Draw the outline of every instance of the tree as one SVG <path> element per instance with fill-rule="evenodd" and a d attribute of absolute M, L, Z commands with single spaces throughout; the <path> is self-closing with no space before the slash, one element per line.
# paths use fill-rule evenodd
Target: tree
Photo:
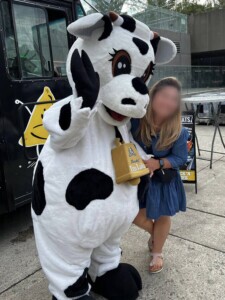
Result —
<path fill-rule="evenodd" d="M 216 8 L 224 8 L 225 6 L 225 0 L 217 0 L 212 2 L 215 2 L 214 5 Z"/>
<path fill-rule="evenodd" d="M 147 7 L 147 2 L 143 0 L 139 1 L 133 0 L 110 0 L 112 1 L 104 0 L 96 0 L 94 5 L 99 11 L 103 13 L 107 13 L 109 11 L 114 11 L 120 14 L 123 8 L 123 7 L 125 3 L 128 10 L 129 12 L 129 10 L 136 11 L 134 10 L 138 11 Z"/>
<path fill-rule="evenodd" d="M 170 9 L 174 9 L 172 8 L 176 7 L 176 2 L 178 1 L 174 0 L 168 0 L 167 3 L 167 8 Z"/>
<path fill-rule="evenodd" d="M 216 8 L 225 8 L 225 0 L 206 0 L 204 4 L 201 3 L 197 0 L 183 0 L 179 1 L 173 0 L 148 0 L 148 4 L 151 5 L 157 6 L 176 11 L 182 13 L 187 14 L 198 13 L 202 12 L 209 11 Z"/>
<path fill-rule="evenodd" d="M 197 13 L 202 12 L 206 10 L 204 5 L 198 3 L 197 1 L 192 1 L 184 0 L 179 3 L 178 3 L 174 9 L 175 10 L 182 13 L 186 14 Z"/>
<path fill-rule="evenodd" d="M 162 7 L 167 7 L 167 0 L 148 0 L 148 4 L 150 5 Z"/>
<path fill-rule="evenodd" d="M 198 13 L 202 12 L 209 11 L 216 8 L 225 8 L 225 0 L 206 0 L 203 5 L 199 0 L 138 0 L 140 1 L 134 0 L 94 0 L 96 1 L 91 1 L 94 5 L 100 12 L 105 13 L 109 11 L 114 11 L 120 14 L 124 7 L 128 8 L 127 9 L 128 13 L 132 13 L 139 12 L 147 8 L 147 4 L 152 6 L 156 6 L 186 14 Z"/>

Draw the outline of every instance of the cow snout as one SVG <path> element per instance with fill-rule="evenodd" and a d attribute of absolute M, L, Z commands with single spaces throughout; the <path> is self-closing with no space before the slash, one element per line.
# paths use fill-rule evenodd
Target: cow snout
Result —
<path fill-rule="evenodd" d="M 136 105 L 136 102 L 131 98 L 125 98 L 123 99 L 122 99 L 121 103 L 125 105 Z"/>

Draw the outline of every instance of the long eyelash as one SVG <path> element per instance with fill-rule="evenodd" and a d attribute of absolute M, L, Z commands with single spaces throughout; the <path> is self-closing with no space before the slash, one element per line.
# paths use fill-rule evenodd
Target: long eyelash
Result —
<path fill-rule="evenodd" d="M 153 70 L 154 72 L 155 68 L 156 63 L 155 65 L 152 61 L 150 64 L 150 75 L 154 75 L 154 74 Z"/>
<path fill-rule="evenodd" d="M 112 56 L 111 60 L 110 58 L 109 61 L 113 61 L 113 59 L 115 56 L 119 51 L 113 48 L 114 53 L 109 53 L 110 56 Z"/>

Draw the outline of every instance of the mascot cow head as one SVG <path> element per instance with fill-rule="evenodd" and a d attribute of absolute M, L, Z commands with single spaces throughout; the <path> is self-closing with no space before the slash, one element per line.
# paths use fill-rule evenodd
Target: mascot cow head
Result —
<path fill-rule="evenodd" d="M 68 26 L 68 31 L 77 38 L 69 53 L 67 63 L 67 70 L 68 78 L 74 94 L 76 97 L 76 87 L 73 78 L 73 69 L 77 66 L 71 62 L 73 54 L 76 49 L 81 53 L 82 49 L 86 52 L 90 59 L 96 72 L 100 75 L 100 89 L 98 97 L 98 111 L 104 121 L 114 126 L 119 126 L 124 124 L 131 118 L 142 118 L 145 114 L 149 99 L 147 85 L 153 73 L 155 64 L 165 64 L 172 60 L 176 54 L 176 47 L 173 42 L 160 36 L 152 31 L 143 23 L 127 15 L 120 16 L 111 11 L 108 16 L 97 13 L 83 17 Z"/>

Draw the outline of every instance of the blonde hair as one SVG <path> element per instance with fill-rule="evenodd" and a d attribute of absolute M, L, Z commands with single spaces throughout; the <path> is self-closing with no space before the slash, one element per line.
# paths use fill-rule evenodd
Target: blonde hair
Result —
<path fill-rule="evenodd" d="M 138 136 L 146 146 L 151 146 L 152 136 L 156 136 L 159 132 L 159 139 L 156 145 L 157 150 L 164 150 L 170 148 L 173 144 L 178 138 L 180 134 L 182 126 L 181 123 L 181 85 L 179 81 L 174 77 L 168 77 L 159 81 L 153 85 L 149 92 L 150 102 L 148 106 L 146 115 L 140 120 L 140 125 L 138 131 Z M 154 112 L 152 107 L 152 103 L 154 100 L 155 95 L 165 87 L 172 87 L 176 88 L 179 93 L 179 104 L 177 109 L 171 118 L 164 122 L 161 127 L 160 132 L 157 131 L 157 127 L 154 121 Z"/>

